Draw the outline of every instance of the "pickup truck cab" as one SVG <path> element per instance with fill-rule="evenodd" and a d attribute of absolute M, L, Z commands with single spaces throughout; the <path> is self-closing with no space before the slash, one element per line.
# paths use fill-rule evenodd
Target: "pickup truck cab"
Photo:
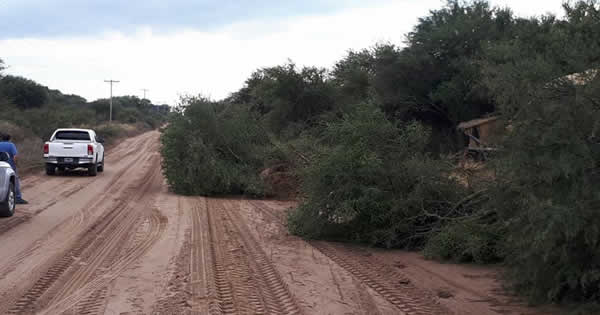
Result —
<path fill-rule="evenodd" d="M 104 154 L 103 139 L 97 136 L 93 130 L 87 129 L 57 129 L 53 134 L 48 142 L 44 143 L 44 158 L 46 165 L 46 171 L 47 175 L 54 175 L 57 169 L 63 171 L 66 169 L 87 168 L 89 176 L 96 176 L 97 172 L 103 172 L 104 168 Z"/>
<path fill-rule="evenodd" d="M 12 168 L 8 162 L 9 158 L 8 154 L 4 152 L 0 152 L 0 217 L 9 217 L 13 215 L 15 210 L 16 198 L 16 176 Z"/>

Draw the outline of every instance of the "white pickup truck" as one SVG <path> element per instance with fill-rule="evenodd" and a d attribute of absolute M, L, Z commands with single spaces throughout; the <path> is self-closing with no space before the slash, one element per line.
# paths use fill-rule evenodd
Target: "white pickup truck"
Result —
<path fill-rule="evenodd" d="M 104 168 L 104 154 L 103 139 L 97 136 L 93 130 L 87 129 L 57 129 L 53 134 L 49 141 L 44 144 L 44 158 L 46 165 L 46 171 L 47 175 L 54 175 L 57 169 L 61 171 L 68 169 L 87 168 L 89 176 L 96 176 L 98 172 L 103 172 Z"/>

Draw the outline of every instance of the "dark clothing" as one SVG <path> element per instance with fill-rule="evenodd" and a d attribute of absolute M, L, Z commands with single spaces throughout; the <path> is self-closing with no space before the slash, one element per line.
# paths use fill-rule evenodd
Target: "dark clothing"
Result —
<path fill-rule="evenodd" d="M 16 198 L 20 200 L 22 197 L 20 189 L 20 184 L 19 177 L 17 174 L 17 170 L 15 161 L 15 157 L 18 153 L 16 146 L 11 142 L 1 141 L 0 142 L 0 152 L 5 152 L 9 154 L 10 158 L 8 162 L 10 164 L 16 175 Z"/>
<path fill-rule="evenodd" d="M 14 158 L 18 153 L 16 146 L 11 142 L 0 141 L 0 152 L 4 152 L 8 153 L 10 157 L 9 164 L 10 164 L 12 168 L 16 170 L 16 166 Z"/>

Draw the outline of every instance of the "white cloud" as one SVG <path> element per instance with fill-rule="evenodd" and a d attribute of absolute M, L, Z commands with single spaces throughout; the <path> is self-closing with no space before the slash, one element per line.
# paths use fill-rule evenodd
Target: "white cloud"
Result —
<path fill-rule="evenodd" d="M 187 30 L 169 34 L 157 33 L 150 29 L 141 29 L 135 34 L 128 35 L 112 32 L 96 38 L 23 39 L 0 41 L 0 55 L 10 67 L 7 72 L 27 77 L 66 93 L 80 94 L 90 100 L 108 96 L 108 86 L 103 79 L 116 79 L 122 81 L 114 88 L 115 95 L 142 95 L 142 88 L 149 88 L 148 97 L 156 103 L 162 102 L 175 103 L 180 94 L 203 94 L 219 99 L 240 88 L 247 77 L 258 68 L 280 64 L 289 58 L 301 65 L 312 65 L 329 67 L 350 49 L 366 48 L 380 41 L 389 41 L 401 45 L 405 35 L 416 23 L 418 18 L 427 14 L 428 10 L 439 8 L 445 2 L 440 0 L 400 0 L 361 9 L 352 9 L 325 16 L 300 17 L 283 20 L 253 21 L 235 24 L 210 32 Z M 515 0 L 497 0 L 498 4 Z"/>

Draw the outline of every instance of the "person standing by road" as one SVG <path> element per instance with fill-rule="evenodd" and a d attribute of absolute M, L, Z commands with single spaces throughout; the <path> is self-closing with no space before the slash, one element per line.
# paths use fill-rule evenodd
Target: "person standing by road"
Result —
<path fill-rule="evenodd" d="M 8 134 L 0 134 L 0 152 L 5 152 L 9 154 L 10 158 L 8 163 L 10 164 L 15 173 L 16 177 L 16 204 L 27 204 L 28 202 L 22 198 L 22 195 L 20 189 L 20 182 L 16 166 L 16 159 L 18 152 L 15 144 L 11 142 L 11 136 Z"/>

